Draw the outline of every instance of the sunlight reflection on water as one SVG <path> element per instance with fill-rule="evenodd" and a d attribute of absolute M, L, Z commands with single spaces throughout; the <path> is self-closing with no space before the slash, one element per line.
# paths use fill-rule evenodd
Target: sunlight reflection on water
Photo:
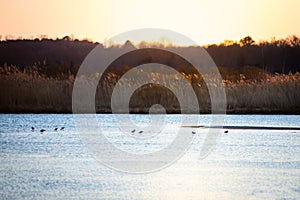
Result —
<path fill-rule="evenodd" d="M 22 199 L 26 198 L 43 199 L 149 199 L 260 199 L 296 199 L 300 197 L 300 135 L 300 131 L 271 130 L 230 130 L 219 139 L 215 150 L 205 160 L 198 160 L 199 152 L 207 131 L 203 129 L 187 128 L 187 135 L 196 130 L 196 137 L 191 147 L 181 159 L 167 168 L 154 173 L 135 175 L 114 171 L 95 161 L 86 148 L 75 128 L 72 115 L 7 115 L 1 114 L 0 119 L 0 143 L 1 147 L 0 184 L 0 199 Z M 168 131 L 164 132 L 163 140 L 150 143 L 142 148 L 133 142 L 128 143 L 118 137 L 114 137 L 119 130 L 109 125 L 114 115 L 97 115 L 98 119 L 104 122 L 107 133 L 112 133 L 109 137 L 121 148 L 145 152 L 155 150 L 167 145 L 172 138 L 171 130 L 177 126 L 179 115 L 168 115 Z M 226 125 L 293 126 L 299 126 L 300 116 L 294 115 L 226 115 Z M 142 124 L 147 122 L 147 115 L 133 115 L 132 118 Z M 203 115 L 200 122 L 207 125 L 212 117 L 208 115 Z M 54 127 L 64 127 L 65 130 L 54 131 Z M 43 135 L 38 131 L 43 128 L 47 130 Z M 33 133 L 31 130 L 32 125 L 37 129 Z"/>

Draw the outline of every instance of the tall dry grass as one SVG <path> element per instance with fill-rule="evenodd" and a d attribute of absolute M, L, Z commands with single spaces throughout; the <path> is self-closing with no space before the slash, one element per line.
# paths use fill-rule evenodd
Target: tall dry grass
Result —
<path fill-rule="evenodd" d="M 73 82 L 72 77 L 68 80 L 61 80 L 57 79 L 49 78 L 40 74 L 33 68 L 25 68 L 24 71 L 20 71 L 17 67 L 9 66 L 10 67 L 0 68 L 0 112 L 17 113 L 28 113 L 57 112 L 71 112 L 71 102 Z"/>
<path fill-rule="evenodd" d="M 300 87 L 300 73 L 296 72 L 298 73 L 285 75 L 286 74 L 277 74 L 273 75 L 267 74 L 264 79 L 254 80 L 249 81 L 244 79 L 243 76 L 238 82 L 232 82 L 228 80 L 223 80 L 226 89 L 227 97 L 227 106 L 228 112 L 241 113 L 300 113 L 300 95 L 299 91 Z"/>
<path fill-rule="evenodd" d="M 223 79 L 223 85 L 225 88 L 227 96 L 227 109 L 229 113 L 300 113 L 300 73 L 288 74 L 270 74 L 254 68 L 252 69 L 248 67 L 248 69 L 228 71 L 220 68 Z M 74 80 L 73 76 L 64 79 L 54 78 L 50 78 L 40 73 L 32 66 L 20 71 L 17 67 L 11 66 L 0 67 L 0 112 L 13 113 L 68 113 L 72 112 L 72 92 Z M 173 91 L 186 96 L 186 91 L 176 81 L 178 78 L 176 74 L 167 74 L 153 73 L 144 76 L 150 76 L 146 78 L 158 79 L 167 84 L 169 84 L 170 90 L 155 84 L 149 84 L 142 87 L 135 91 L 130 101 L 130 111 L 137 113 L 146 113 L 152 104 L 160 104 L 164 106 L 168 113 L 180 113 L 180 105 Z M 111 112 L 111 95 L 114 88 L 120 77 L 113 73 L 108 73 L 103 77 L 102 81 L 99 82 L 95 98 L 97 112 Z M 196 74 L 187 74 L 181 73 L 191 84 L 198 98 L 201 113 L 209 113 L 211 104 L 206 84 L 200 76 Z M 139 76 L 134 80 L 136 84 L 140 84 L 145 77 Z M 206 77 L 212 82 L 208 84 L 213 84 L 216 77 Z M 88 77 L 92 79 L 100 75 L 95 73 L 95 77 Z M 119 99 L 123 95 L 119 93 Z"/>

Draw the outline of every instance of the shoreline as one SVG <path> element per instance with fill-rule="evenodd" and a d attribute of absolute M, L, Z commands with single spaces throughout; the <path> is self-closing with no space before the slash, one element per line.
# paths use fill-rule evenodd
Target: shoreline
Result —
<path fill-rule="evenodd" d="M 254 110 L 256 111 L 242 110 L 228 111 L 228 109 L 226 113 L 219 113 L 221 112 L 213 113 L 208 112 L 192 113 L 193 112 L 183 114 L 196 114 L 205 115 L 216 114 L 237 115 L 300 115 L 300 110 L 294 109 L 296 110 L 291 111 L 277 110 Z M 95 112 L 97 113 L 90 112 L 86 112 L 74 113 L 71 111 L 57 111 L 49 110 L 35 111 L 31 111 L 25 110 L 27 111 L 22 110 L 12 111 L 8 111 L 0 110 L 0 114 L 126 114 L 128 113 L 123 112 L 113 113 L 109 111 L 105 112 Z M 170 115 L 182 114 L 180 113 L 182 112 L 177 111 L 172 111 L 165 114 Z M 130 112 L 129 114 L 149 114 L 148 112 L 142 111 L 140 112 Z"/>

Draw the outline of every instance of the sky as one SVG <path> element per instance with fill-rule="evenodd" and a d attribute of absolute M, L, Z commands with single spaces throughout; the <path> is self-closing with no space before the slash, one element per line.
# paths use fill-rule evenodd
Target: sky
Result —
<path fill-rule="evenodd" d="M 182 1 L 170 0 L 68 0 L 0 0 L 0 34 L 3 40 L 6 35 L 11 35 L 17 38 L 21 36 L 24 38 L 37 37 L 41 35 L 46 35 L 51 38 L 62 37 L 73 34 L 78 39 L 88 38 L 101 43 L 118 34 L 135 29 L 144 28 L 159 28 L 172 30 L 184 35 L 192 39 L 201 45 L 215 43 L 219 43 L 226 39 L 236 41 L 248 35 L 252 36 L 254 40 L 269 40 L 273 37 L 278 38 L 284 38 L 290 35 L 296 35 L 300 36 L 300 0 L 253 0 L 249 1 L 237 0 L 186 0 Z"/>

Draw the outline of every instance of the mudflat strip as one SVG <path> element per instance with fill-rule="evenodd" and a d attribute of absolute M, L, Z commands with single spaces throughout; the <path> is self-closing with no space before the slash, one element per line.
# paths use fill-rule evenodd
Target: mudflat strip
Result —
<path fill-rule="evenodd" d="M 300 127 L 277 127 L 259 126 L 210 126 L 196 125 L 194 126 L 180 126 L 183 128 L 210 128 L 227 129 L 241 129 L 258 130 L 289 130 L 300 131 Z"/>

